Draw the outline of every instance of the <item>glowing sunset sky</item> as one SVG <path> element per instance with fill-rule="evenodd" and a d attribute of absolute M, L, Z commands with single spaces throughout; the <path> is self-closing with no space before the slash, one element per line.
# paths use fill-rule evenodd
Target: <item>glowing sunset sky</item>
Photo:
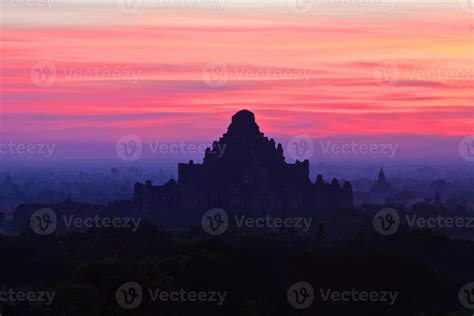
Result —
<path fill-rule="evenodd" d="M 136 134 L 146 139 L 178 140 L 182 139 L 211 140 L 223 132 L 232 114 L 243 107 L 254 111 L 263 130 L 268 134 L 286 136 L 305 134 L 315 137 L 346 136 L 414 135 L 441 137 L 459 137 L 473 133 L 474 78 L 473 9 L 456 0 L 446 2 L 370 0 L 316 0 L 311 7 L 299 7 L 285 1 L 235 2 L 223 0 L 193 1 L 189 0 L 144 2 L 140 7 L 125 7 L 112 1 L 99 4 L 70 1 L 48 5 L 47 0 L 39 0 L 39 5 L 27 5 L 12 1 L 2 1 L 1 63 L 1 132 L 3 140 L 84 143 L 114 142 L 123 135 Z"/>

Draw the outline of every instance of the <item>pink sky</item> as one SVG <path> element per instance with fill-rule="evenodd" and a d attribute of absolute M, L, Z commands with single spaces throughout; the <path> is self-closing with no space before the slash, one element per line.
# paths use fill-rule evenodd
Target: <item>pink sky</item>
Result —
<path fill-rule="evenodd" d="M 253 10 L 240 8 L 225 9 L 144 6 L 135 14 L 122 13 L 114 4 L 56 4 L 51 7 L 4 6 L 1 40 L 1 132 L 3 140 L 57 142 L 113 142 L 126 134 L 138 134 L 144 139 L 171 141 L 186 139 L 209 141 L 217 138 L 225 129 L 232 114 L 242 108 L 254 111 L 261 127 L 267 134 L 290 137 L 301 133 L 315 137 L 403 135 L 422 135 L 440 137 L 459 137 L 473 133 L 474 77 L 473 15 L 453 1 L 444 5 L 403 4 L 365 8 L 328 5 L 303 14 L 282 6 L 266 10 L 263 4 Z"/>

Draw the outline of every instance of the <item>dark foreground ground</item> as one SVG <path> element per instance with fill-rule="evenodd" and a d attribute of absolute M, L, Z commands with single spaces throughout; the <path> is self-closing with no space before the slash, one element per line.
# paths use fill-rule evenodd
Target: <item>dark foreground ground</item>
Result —
<path fill-rule="evenodd" d="M 394 236 L 384 237 L 362 231 L 343 242 L 328 244 L 324 242 L 321 231 L 304 235 L 289 231 L 269 233 L 229 233 L 215 237 L 208 236 L 197 228 L 185 234 L 174 235 L 146 223 L 136 232 L 121 230 L 90 230 L 85 233 L 72 232 L 59 235 L 39 236 L 26 232 L 16 237 L 0 237 L 0 294 L 2 315 L 250 315 L 469 315 L 473 313 L 461 305 L 458 296 L 461 288 L 474 279 L 474 242 L 454 240 L 433 231 L 403 231 Z M 5 298 L 9 290 L 38 293 L 42 292 L 55 293 L 50 303 L 31 298 L 21 302 Z M 397 294 L 394 301 L 388 293 Z M 360 292 L 368 293 L 366 298 Z"/>

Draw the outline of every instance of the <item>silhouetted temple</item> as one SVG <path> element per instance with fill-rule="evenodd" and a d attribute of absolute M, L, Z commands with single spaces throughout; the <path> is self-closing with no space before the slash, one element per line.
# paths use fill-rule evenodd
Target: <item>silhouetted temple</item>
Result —
<path fill-rule="evenodd" d="M 331 183 L 324 183 L 322 176 L 318 176 L 316 182 L 312 183 L 309 178 L 309 160 L 292 164 L 286 163 L 282 146 L 260 132 L 253 113 L 244 109 L 234 115 L 226 133 L 206 151 L 203 163 L 198 165 L 192 161 L 186 164 L 182 163 L 178 165 L 178 181 L 172 180 L 161 186 L 153 186 L 149 180 L 146 184 L 136 183 L 134 190 L 134 205 L 138 215 L 159 220 L 164 224 L 171 224 L 181 221 L 196 220 L 207 210 L 217 207 L 222 208 L 231 213 L 240 213 L 258 215 L 278 215 L 283 216 L 308 215 L 334 209 L 353 206 L 353 194 L 351 184 L 346 181 L 342 187 L 335 178 Z"/>

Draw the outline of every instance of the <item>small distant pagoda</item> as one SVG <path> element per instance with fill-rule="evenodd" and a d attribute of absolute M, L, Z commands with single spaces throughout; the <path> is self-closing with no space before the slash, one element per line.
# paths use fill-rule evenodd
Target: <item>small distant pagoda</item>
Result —
<path fill-rule="evenodd" d="M 386 180 L 385 174 L 383 168 L 381 168 L 378 177 L 377 181 L 372 185 L 370 192 L 371 196 L 376 199 L 385 199 L 391 196 L 393 191 L 392 190 L 391 184 Z"/>

